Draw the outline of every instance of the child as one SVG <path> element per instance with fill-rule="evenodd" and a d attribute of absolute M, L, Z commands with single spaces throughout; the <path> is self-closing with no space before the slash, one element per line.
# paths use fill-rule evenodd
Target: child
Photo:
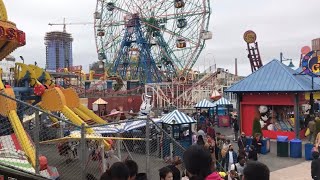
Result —
<path fill-rule="evenodd" d="M 250 145 L 248 157 L 249 160 L 257 161 L 258 159 L 257 151 L 256 150 L 254 146 L 252 145 Z"/>
<path fill-rule="evenodd" d="M 160 180 L 173 180 L 173 174 L 170 168 L 166 167 L 164 167 L 160 169 L 159 172 Z"/>

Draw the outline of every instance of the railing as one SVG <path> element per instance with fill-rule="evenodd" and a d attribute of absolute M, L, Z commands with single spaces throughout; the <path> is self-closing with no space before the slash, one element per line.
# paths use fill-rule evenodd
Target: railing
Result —
<path fill-rule="evenodd" d="M 108 125 L 77 126 L 68 120 L 20 100 L 11 97 L 0 92 L 0 96 L 13 100 L 19 104 L 34 110 L 34 119 L 23 124 L 25 129 L 33 143 L 31 147 L 34 149 L 36 159 L 35 168 L 33 168 L 24 152 L 31 149 L 23 149 L 16 140 L 17 134 L 12 132 L 12 124 L 8 123 L 1 126 L 0 127 L 5 133 L 0 136 L 1 147 L 7 148 L 15 153 L 20 153 L 26 158 L 17 159 L 10 156 L 5 157 L 8 161 L 0 161 L 10 168 L 15 169 L 22 173 L 25 171 L 34 175 L 41 176 L 46 176 L 51 171 L 57 169 L 62 180 L 82 179 L 86 180 L 88 175 L 99 179 L 101 175 L 113 162 L 122 161 L 128 158 L 132 159 L 138 163 L 139 169 L 146 173 L 150 179 L 158 179 L 158 169 L 167 165 L 168 160 L 173 158 L 174 155 L 181 156 L 185 150 L 179 143 L 158 124 L 148 117 L 143 119 L 137 119 L 108 123 Z M 113 141 L 113 148 L 107 152 L 99 140 L 90 139 L 86 134 L 88 127 L 93 129 L 97 132 L 91 135 L 95 137 L 107 136 L 112 137 L 121 137 Z M 136 121 L 145 121 L 146 125 L 128 133 L 124 130 L 110 133 L 103 133 L 108 129 L 119 129 L 123 127 L 123 123 L 129 124 Z M 48 161 L 48 167 L 43 169 L 42 162 L 43 157 L 46 157 Z M 57 119 L 60 123 L 53 123 L 47 118 L 51 116 Z M 80 133 L 68 136 L 68 131 Z M 2 121 L 9 121 L 2 117 Z M 72 136 L 72 139 L 65 139 Z"/>

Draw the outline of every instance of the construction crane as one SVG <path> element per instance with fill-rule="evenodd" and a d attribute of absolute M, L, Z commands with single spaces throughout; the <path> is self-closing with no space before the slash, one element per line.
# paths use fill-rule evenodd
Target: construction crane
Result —
<path fill-rule="evenodd" d="M 63 27 L 63 32 L 66 32 L 66 26 L 69 25 L 85 25 L 94 24 L 94 22 L 80 22 L 70 23 L 66 23 L 65 17 L 63 20 L 63 23 L 50 23 L 47 25 L 51 26 L 62 25 Z"/>

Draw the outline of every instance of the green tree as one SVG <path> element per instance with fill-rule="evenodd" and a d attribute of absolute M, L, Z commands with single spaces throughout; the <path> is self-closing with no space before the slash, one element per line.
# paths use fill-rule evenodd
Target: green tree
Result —
<path fill-rule="evenodd" d="M 258 133 L 262 134 L 260 135 L 263 136 L 261 127 L 260 122 L 258 118 L 254 118 L 253 122 L 252 135 L 254 138 L 256 134 Z"/>
<path fill-rule="evenodd" d="M 315 140 L 317 135 L 320 131 L 320 119 L 316 119 L 315 123 L 316 121 L 316 133 L 313 135 L 315 136 L 314 139 Z"/>

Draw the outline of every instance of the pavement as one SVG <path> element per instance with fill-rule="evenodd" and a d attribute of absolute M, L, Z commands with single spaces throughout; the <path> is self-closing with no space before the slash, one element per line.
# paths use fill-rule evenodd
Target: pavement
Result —
<path fill-rule="evenodd" d="M 263 155 L 259 155 L 259 161 L 262 162 L 268 166 L 271 172 L 271 180 L 298 180 L 311 179 L 310 170 L 311 162 L 304 159 L 304 157 L 301 158 L 279 157 L 277 156 L 276 147 L 276 142 L 271 140 L 270 145 L 270 153 Z M 49 165 L 57 167 L 61 176 L 61 179 L 74 180 L 78 180 L 81 176 L 82 171 L 81 170 L 82 163 L 79 159 L 73 159 L 70 163 L 66 164 L 66 158 L 58 154 L 57 147 L 54 145 L 41 145 L 39 150 L 41 155 L 45 155 L 48 159 Z M 158 157 L 156 152 L 151 154 L 150 159 L 150 167 L 151 180 L 158 179 L 158 170 L 166 165 L 162 159 Z M 99 178 L 101 171 L 101 164 L 96 161 L 88 161 L 85 166 L 86 168 L 86 173 L 89 173 L 93 175 L 97 178 Z M 145 172 L 146 168 L 146 157 L 144 153 L 137 153 L 131 152 L 132 158 L 138 163 L 139 167 L 139 172 Z M 233 140 L 233 133 L 231 128 L 216 128 L 216 132 L 220 132 L 225 135 L 231 140 Z M 122 160 L 128 156 L 128 153 L 122 150 Z M 108 161 L 111 164 L 118 160 L 112 159 Z M 236 148 L 237 146 L 235 142 L 233 142 Z M 301 154 L 304 156 L 304 152 Z"/>
<path fill-rule="evenodd" d="M 289 167 L 281 169 L 271 172 L 271 180 L 310 180 L 311 178 L 311 171 L 310 173 L 311 162 L 305 162 Z"/>
<path fill-rule="evenodd" d="M 270 153 L 269 153 L 265 155 L 259 155 L 259 156 L 258 160 L 268 166 L 271 172 L 271 180 L 310 180 L 311 178 L 311 161 L 306 161 L 304 158 L 304 146 L 303 147 L 302 158 L 279 157 L 277 155 L 277 145 L 275 140 L 270 141 Z M 219 132 L 225 135 L 228 139 L 233 140 L 234 137 L 233 132 L 231 128 L 225 128 L 219 127 L 221 128 L 216 128 L 216 132 Z M 233 141 L 234 147 L 237 147 L 236 143 L 234 142 Z M 306 142 L 303 142 L 304 145 Z"/>

